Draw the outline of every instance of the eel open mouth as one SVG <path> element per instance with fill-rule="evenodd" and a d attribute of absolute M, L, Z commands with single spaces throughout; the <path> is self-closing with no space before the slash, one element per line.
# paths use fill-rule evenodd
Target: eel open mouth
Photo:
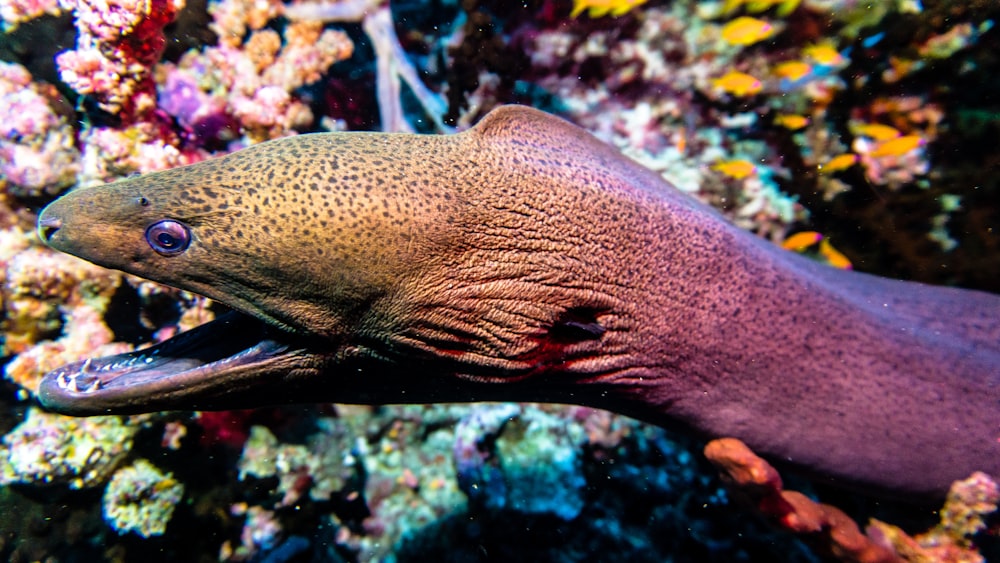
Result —
<path fill-rule="evenodd" d="M 234 312 L 180 334 L 154 346 L 127 353 L 75 362 L 53 370 L 43 377 L 37 394 L 44 408 L 65 414 L 82 415 L 140 412 L 171 409 L 206 408 L 226 404 L 225 395 L 247 389 L 262 374 L 296 363 L 290 356 L 302 355 L 301 343 L 296 351 L 287 341 L 290 335 L 250 317 Z"/>

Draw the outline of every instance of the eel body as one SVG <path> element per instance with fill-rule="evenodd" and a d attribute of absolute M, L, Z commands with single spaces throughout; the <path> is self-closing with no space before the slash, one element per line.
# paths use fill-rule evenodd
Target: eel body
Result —
<path fill-rule="evenodd" d="M 211 297 L 237 312 L 143 351 L 71 364 L 45 375 L 38 395 L 48 409 L 75 415 L 178 409 L 217 409 L 289 402 L 329 401 L 371 403 L 499 400 L 548 401 L 596 406 L 710 436 L 738 436 L 757 452 L 841 484 L 901 495 L 942 496 L 951 482 L 979 469 L 1000 477 L 1000 297 L 985 293 L 896 281 L 822 266 L 743 232 L 648 171 L 568 122 L 529 108 L 510 106 L 496 109 L 471 130 L 450 136 L 362 133 L 311 134 L 269 142 L 211 161 L 72 192 L 49 205 L 39 217 L 39 234 L 50 246 L 102 265 Z"/>

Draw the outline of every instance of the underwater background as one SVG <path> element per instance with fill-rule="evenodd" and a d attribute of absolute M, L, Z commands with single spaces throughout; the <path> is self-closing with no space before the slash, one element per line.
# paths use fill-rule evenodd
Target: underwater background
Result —
<path fill-rule="evenodd" d="M 238 411 L 71 418 L 43 412 L 32 399 L 42 374 L 65 363 L 145 346 L 218 316 L 225 308 L 191 294 L 94 266 L 42 246 L 33 231 L 38 210 L 63 192 L 221 155 L 268 139 L 314 131 L 413 131 L 435 135 L 465 129 L 500 103 L 530 104 L 573 121 L 762 238 L 832 265 L 896 278 L 1000 292 L 1000 65 L 998 1 L 694 0 L 430 0 L 283 2 L 276 0 L 0 0 L 0 263 L 4 375 L 0 392 L 0 557 L 10 561 L 825 561 L 1000 561 L 997 485 L 977 476 L 959 488 L 946 509 L 850 494 L 788 474 L 783 485 L 840 510 L 806 502 L 824 515 L 812 530 L 761 510 L 760 491 L 725 483 L 694 439 L 599 410 L 575 406 L 495 404 L 363 407 L 325 404 Z"/>

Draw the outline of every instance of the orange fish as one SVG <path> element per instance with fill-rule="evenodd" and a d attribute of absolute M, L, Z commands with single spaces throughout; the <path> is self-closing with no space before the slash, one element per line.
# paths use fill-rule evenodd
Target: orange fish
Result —
<path fill-rule="evenodd" d="M 849 259 L 843 254 L 837 250 L 825 238 L 820 242 L 819 253 L 825 260 L 831 266 L 842 269 L 852 269 L 852 265 Z"/>
<path fill-rule="evenodd" d="M 686 151 L 687 139 L 687 134 L 686 127 L 681 126 L 678 130 L 674 137 L 676 138 L 676 148 L 679 153 L 683 155 Z"/>
<path fill-rule="evenodd" d="M 744 160 L 732 160 L 717 163 L 712 166 L 712 169 L 737 180 L 741 180 L 756 173 L 756 166 L 751 162 Z"/>
<path fill-rule="evenodd" d="M 802 252 L 824 238 L 819 232 L 813 231 L 803 231 L 792 235 L 786 238 L 781 244 L 782 248 L 797 252 Z"/>
<path fill-rule="evenodd" d="M 794 61 L 788 61 L 777 64 L 773 69 L 774 74 L 781 78 L 786 79 L 790 81 L 795 82 L 809 75 L 812 71 L 812 65 L 798 60 Z"/>
<path fill-rule="evenodd" d="M 801 115 L 793 114 L 779 114 L 774 119 L 775 124 L 793 131 L 806 127 L 810 122 L 809 118 Z"/>
<path fill-rule="evenodd" d="M 632 9 L 646 2 L 648 0 L 574 0 L 574 6 L 569 17 L 578 17 L 585 9 L 591 18 L 598 18 L 609 14 L 615 17 L 623 15 Z"/>
<path fill-rule="evenodd" d="M 877 158 L 891 156 L 901 156 L 924 145 L 926 142 L 924 138 L 918 135 L 910 135 L 906 136 L 898 137 L 880 143 L 868 154 L 872 157 Z"/>
<path fill-rule="evenodd" d="M 851 153 L 845 153 L 832 158 L 825 164 L 819 165 L 819 169 L 821 173 L 830 174 L 847 169 L 854 165 L 858 159 L 858 155 Z"/>
<path fill-rule="evenodd" d="M 809 46 L 803 49 L 803 54 L 817 63 L 826 66 L 838 66 L 844 62 L 844 56 L 829 44 L 818 44 Z"/>
<path fill-rule="evenodd" d="M 760 80 L 748 74 L 736 71 L 729 71 L 728 73 L 719 78 L 712 81 L 713 86 L 723 91 L 740 97 L 755 94 L 761 91 L 763 86 Z"/>
<path fill-rule="evenodd" d="M 855 134 L 861 136 L 865 136 L 880 142 L 887 141 L 901 136 L 900 131 L 893 127 L 887 125 L 875 123 L 870 123 L 857 126 L 852 128 Z"/>
<path fill-rule="evenodd" d="M 765 21 L 755 18 L 742 16 L 731 21 L 722 27 L 721 34 L 723 40 L 732 45 L 747 46 L 768 38 L 772 36 L 776 31 L 773 25 Z"/>

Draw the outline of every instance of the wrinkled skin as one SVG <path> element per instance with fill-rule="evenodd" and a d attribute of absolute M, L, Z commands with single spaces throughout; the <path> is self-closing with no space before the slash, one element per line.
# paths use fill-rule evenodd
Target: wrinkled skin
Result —
<path fill-rule="evenodd" d="M 528 108 L 504 106 L 471 130 L 454 136 L 352 133 L 306 135 L 265 143 L 222 158 L 70 193 L 43 210 L 38 233 L 50 246 L 97 263 L 208 296 L 246 315 L 217 321 L 145 352 L 73 364 L 48 373 L 40 389 L 41 403 L 52 410 L 79 415 L 176 409 L 248 407 L 281 402 L 330 401 L 372 403 L 497 400 L 553 401 L 601 407 L 710 436 L 736 436 L 762 454 L 843 484 L 900 495 L 942 496 L 951 482 L 979 469 L 1000 476 L 1000 298 L 989 294 L 896 281 L 824 267 L 738 230 L 655 175 L 562 120 Z M 191 235 L 187 249 L 169 257 L 152 250 L 145 230 L 165 218 L 179 222 Z"/>

